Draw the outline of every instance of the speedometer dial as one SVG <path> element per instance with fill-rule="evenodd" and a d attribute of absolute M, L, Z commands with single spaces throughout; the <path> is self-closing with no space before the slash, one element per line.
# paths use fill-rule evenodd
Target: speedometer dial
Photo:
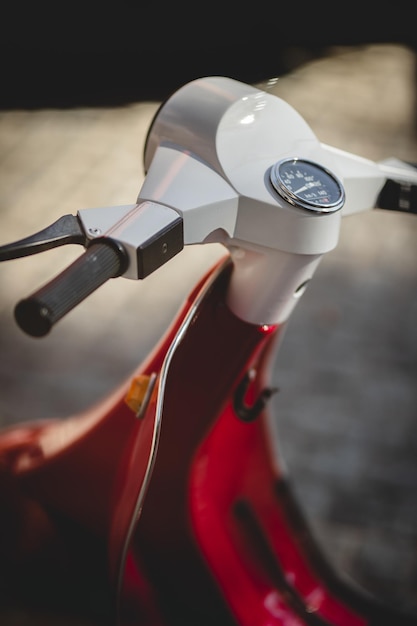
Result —
<path fill-rule="evenodd" d="M 343 186 L 336 176 L 318 163 L 298 158 L 289 158 L 278 162 L 271 168 L 270 179 L 275 190 L 288 202 L 295 206 L 320 213 L 328 213 L 338 210 L 343 206 L 345 198 Z"/>

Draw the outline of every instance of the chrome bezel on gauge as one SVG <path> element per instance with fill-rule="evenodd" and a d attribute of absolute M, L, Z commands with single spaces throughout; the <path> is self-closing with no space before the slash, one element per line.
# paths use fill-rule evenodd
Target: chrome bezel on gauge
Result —
<path fill-rule="evenodd" d="M 309 160 L 296 157 L 291 157 L 280 160 L 272 166 L 270 173 L 270 181 L 275 190 L 279 193 L 281 197 L 294 206 L 318 213 L 328 213 L 337 211 L 342 207 L 345 201 L 345 194 L 343 186 L 340 180 L 328 169 L 316 162 Z M 304 165 L 316 171 L 317 178 L 322 182 L 323 186 L 329 184 L 329 195 L 331 190 L 331 197 L 324 201 L 318 199 L 310 200 L 297 193 L 290 189 L 284 181 L 284 177 L 282 174 L 283 167 L 290 163 Z"/>

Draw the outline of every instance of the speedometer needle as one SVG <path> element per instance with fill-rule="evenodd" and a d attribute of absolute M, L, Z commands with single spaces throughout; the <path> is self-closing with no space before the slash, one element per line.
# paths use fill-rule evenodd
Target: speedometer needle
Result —
<path fill-rule="evenodd" d="M 298 194 L 312 187 L 316 186 L 320 186 L 322 184 L 318 181 L 314 181 L 316 182 L 311 182 L 304 185 L 298 189 L 293 192 L 293 193 Z"/>

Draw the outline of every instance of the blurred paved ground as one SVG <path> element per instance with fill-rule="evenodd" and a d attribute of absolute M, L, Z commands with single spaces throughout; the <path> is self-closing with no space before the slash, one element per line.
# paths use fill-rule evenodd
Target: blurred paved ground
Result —
<path fill-rule="evenodd" d="M 287 462 L 294 486 L 331 561 L 360 585 L 392 603 L 417 611 L 417 219 L 404 215 L 377 212 L 345 219 L 339 247 L 327 256 L 295 312 L 273 373 L 282 392 L 274 399 L 279 448 Z M 50 336 L 40 341 L 24 336 L 13 323 L 13 305 L 67 265 L 81 251 L 70 247 L 0 265 L 0 417 L 0 424 L 6 425 L 29 419 L 70 415 L 103 396 L 110 386 L 124 379 L 142 358 L 168 322 L 199 272 L 220 253 L 220 248 L 189 248 L 144 282 L 111 281 L 59 323 Z M 146 131 L 159 102 L 141 102 L 115 109 L 23 110 L 0 112 L 0 244 L 39 230 L 65 213 L 75 213 L 79 208 L 134 202 L 143 177 L 141 157 Z M 376 160 L 394 156 L 417 163 L 416 55 L 403 46 L 376 45 L 336 49 L 326 58 L 314 61 L 278 81 L 276 93 L 291 102 L 304 116 L 322 141 Z M 9 615 L 7 624 L 35 624 L 26 617 Z"/>

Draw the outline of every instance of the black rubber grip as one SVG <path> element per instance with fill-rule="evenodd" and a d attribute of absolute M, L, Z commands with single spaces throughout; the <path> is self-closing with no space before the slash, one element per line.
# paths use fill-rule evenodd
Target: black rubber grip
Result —
<path fill-rule="evenodd" d="M 48 334 L 54 324 L 94 291 L 108 280 L 119 275 L 125 271 L 127 263 L 125 254 L 122 248 L 110 240 L 100 240 L 100 242 L 95 241 L 89 247 L 86 252 L 61 273 L 29 297 L 20 301 L 15 308 L 15 318 L 20 328 L 29 335 L 36 337 L 40 337 Z"/>

